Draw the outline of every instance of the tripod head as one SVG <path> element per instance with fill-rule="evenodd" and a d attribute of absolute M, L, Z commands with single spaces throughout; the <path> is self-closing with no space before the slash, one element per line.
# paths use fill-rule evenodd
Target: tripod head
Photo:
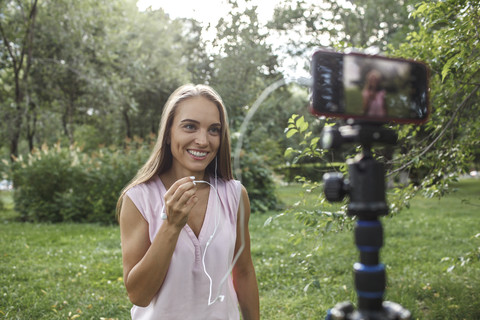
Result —
<path fill-rule="evenodd" d="M 369 219 L 388 214 L 388 207 L 385 200 L 385 186 L 384 167 L 374 159 L 371 149 L 374 144 L 382 144 L 395 145 L 397 138 L 396 133 L 392 130 L 383 127 L 377 123 L 357 123 L 339 127 L 330 127 L 324 128 L 322 142 L 324 148 L 338 148 L 347 143 L 359 143 L 362 147 L 362 152 L 358 154 L 355 158 L 347 161 L 350 176 L 349 180 L 345 180 L 342 174 L 338 173 L 328 173 L 324 175 L 324 190 L 327 200 L 333 202 L 341 201 L 345 195 L 349 195 L 350 199 L 347 213 L 352 216 L 356 215 L 360 218 Z"/>
<path fill-rule="evenodd" d="M 364 151 L 370 151 L 373 144 L 395 145 L 397 141 L 397 135 L 393 130 L 382 127 L 383 123 L 359 121 L 351 121 L 346 125 L 338 127 L 324 127 L 322 134 L 322 147 L 328 149 L 335 149 L 340 147 L 344 144 L 351 143 L 359 144 L 363 147 Z"/>

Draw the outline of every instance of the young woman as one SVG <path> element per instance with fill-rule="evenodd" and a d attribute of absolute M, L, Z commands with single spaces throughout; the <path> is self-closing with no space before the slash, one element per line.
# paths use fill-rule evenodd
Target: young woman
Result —
<path fill-rule="evenodd" d="M 366 75 L 365 84 L 363 90 L 362 89 L 363 107 L 364 115 L 375 117 L 387 117 L 387 111 L 385 101 L 386 91 L 382 87 L 382 75 L 378 70 L 373 69 Z"/>
<path fill-rule="evenodd" d="M 256 277 L 251 257 L 248 223 L 250 212 L 248 196 L 244 187 L 232 176 L 229 134 L 226 110 L 220 97 L 211 87 L 200 85 L 186 85 L 179 88 L 171 95 L 164 108 L 160 124 L 158 139 L 149 159 L 122 193 L 118 203 L 125 285 L 129 298 L 134 305 L 131 311 L 132 319 L 240 319 L 240 311 L 244 320 L 259 319 L 259 298 Z M 231 269 L 235 256 L 237 261 Z"/>

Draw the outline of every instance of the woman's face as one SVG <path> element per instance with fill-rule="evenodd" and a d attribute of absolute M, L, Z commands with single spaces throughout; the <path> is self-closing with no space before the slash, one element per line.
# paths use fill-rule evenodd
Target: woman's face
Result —
<path fill-rule="evenodd" d="M 216 105 L 211 101 L 201 96 L 197 96 L 183 101 L 177 107 L 170 132 L 169 140 L 171 151 L 173 156 L 172 163 L 172 169 L 178 174 L 184 176 L 191 175 L 202 176 L 208 164 L 215 158 L 220 144 L 221 128 L 220 114 Z"/>
<path fill-rule="evenodd" d="M 374 89 L 378 88 L 380 83 L 381 77 L 379 74 L 375 73 L 371 73 L 370 75 L 369 73 L 368 80 L 369 87 L 370 89 Z"/>

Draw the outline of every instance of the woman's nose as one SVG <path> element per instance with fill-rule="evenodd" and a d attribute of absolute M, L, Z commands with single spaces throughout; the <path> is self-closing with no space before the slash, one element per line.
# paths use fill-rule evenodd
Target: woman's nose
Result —
<path fill-rule="evenodd" d="M 195 141 L 197 144 L 202 146 L 207 144 L 208 142 L 208 132 L 205 130 L 199 130 L 195 138 Z"/>

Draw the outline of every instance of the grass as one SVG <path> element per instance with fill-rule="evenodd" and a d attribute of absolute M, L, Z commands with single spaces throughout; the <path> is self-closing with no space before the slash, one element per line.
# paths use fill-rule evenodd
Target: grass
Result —
<path fill-rule="evenodd" d="M 118 227 L 89 224 L 32 224 L 15 222 L 16 213 L 12 209 L 11 198 L 8 193 L 0 193 L 6 208 L 0 213 L 0 319 L 129 319 L 130 305 L 123 286 L 119 232 Z M 478 213 L 480 204 L 480 180 L 464 180 L 458 186 L 458 191 L 441 199 L 414 199 L 411 208 L 394 217 L 382 219 L 385 230 L 385 244 L 381 252 L 381 259 L 387 266 L 387 287 L 386 300 L 395 301 L 411 311 L 416 319 L 480 319 L 480 267 L 479 263 L 480 233 L 480 217 Z M 260 288 L 262 319 L 324 319 L 327 309 L 344 300 L 357 301 L 353 286 L 352 265 L 358 258 L 351 230 L 317 237 L 309 235 L 307 239 L 297 244 L 291 241 L 291 235 L 304 232 L 301 224 L 289 215 L 280 216 L 267 226 L 263 224 L 269 216 L 277 214 L 273 212 L 267 215 L 253 215 L 251 221 L 252 252 Z M 296 202 L 301 188 L 291 185 L 278 188 L 279 196 L 288 204 Z"/>

